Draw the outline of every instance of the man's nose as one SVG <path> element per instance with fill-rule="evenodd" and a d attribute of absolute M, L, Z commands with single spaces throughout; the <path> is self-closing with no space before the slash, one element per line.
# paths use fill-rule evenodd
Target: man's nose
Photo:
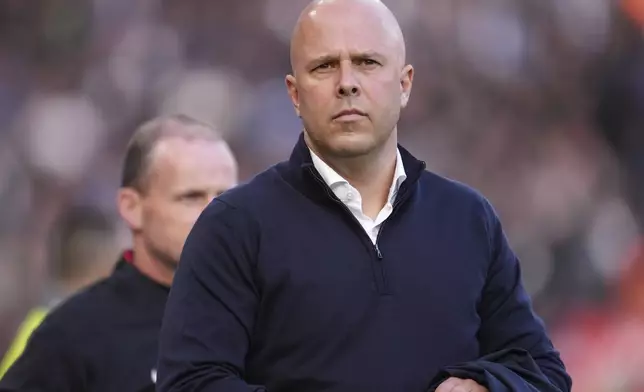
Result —
<path fill-rule="evenodd" d="M 340 79 L 337 88 L 337 95 L 340 97 L 349 97 L 358 96 L 360 93 L 360 87 L 358 82 L 355 76 L 354 71 L 351 64 L 341 64 L 340 69 Z"/>

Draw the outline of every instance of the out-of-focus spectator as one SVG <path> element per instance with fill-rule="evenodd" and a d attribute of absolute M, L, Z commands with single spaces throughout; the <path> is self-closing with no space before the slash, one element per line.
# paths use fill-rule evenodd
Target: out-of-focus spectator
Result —
<path fill-rule="evenodd" d="M 91 283 L 108 274 L 112 267 L 117 250 L 115 240 L 115 226 L 111 217 L 101 211 L 91 207 L 80 206 L 74 208 L 62 216 L 60 221 L 51 232 L 50 244 L 48 248 L 51 262 L 52 278 L 43 294 L 41 303 L 30 310 L 16 332 L 12 344 L 0 364 L 0 378 L 23 351 L 31 333 L 40 323 L 52 307 L 69 296 Z"/>
<path fill-rule="evenodd" d="M 644 374 L 641 369 L 644 362 L 644 284 L 644 241 L 640 241 L 628 256 L 627 265 L 612 288 L 611 300 L 602 306 L 577 309 L 566 316 L 555 337 L 555 342 L 561 351 L 562 356 L 574 381 L 574 390 L 590 392 L 639 391 L 644 389 Z"/>

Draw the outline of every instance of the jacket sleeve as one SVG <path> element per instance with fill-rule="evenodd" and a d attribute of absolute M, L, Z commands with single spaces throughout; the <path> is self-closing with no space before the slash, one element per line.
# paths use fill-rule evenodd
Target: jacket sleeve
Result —
<path fill-rule="evenodd" d="M 85 381 L 85 372 L 80 356 L 76 353 L 70 340 L 62 329 L 46 319 L 34 330 L 29 339 L 23 352 L 10 367 L 0 381 L 0 392 L 12 392 L 16 391 L 27 392 L 66 391 L 71 392 L 84 390 Z"/>
<path fill-rule="evenodd" d="M 248 214 L 216 199 L 203 212 L 193 227 L 184 246 L 168 300 L 160 334 L 158 374 L 158 391 L 163 392 L 203 391 L 211 392 L 264 391 L 264 387 L 248 385 L 244 380 L 245 359 L 249 346 L 259 299 L 258 289 L 255 284 L 254 271 L 259 240 L 258 227 Z"/>
<path fill-rule="evenodd" d="M 550 383 L 562 392 L 570 392 L 572 382 L 558 353 L 553 346 L 541 319 L 534 313 L 530 298 L 523 286 L 519 261 L 510 247 L 499 220 L 491 205 L 487 201 L 483 204 L 490 251 L 490 261 L 486 282 L 478 309 L 481 320 L 481 326 L 478 334 L 482 356 L 486 356 L 507 349 L 516 348 L 526 350 Z"/>
<path fill-rule="evenodd" d="M 524 349 L 513 348 L 511 349 L 504 349 L 482 357 L 477 360 L 446 367 L 439 372 L 430 385 L 428 392 L 435 392 L 442 382 L 451 377 L 463 379 L 471 379 L 484 386 L 491 392 L 557 392 L 561 390 L 552 384 L 544 375 L 529 354 Z"/>

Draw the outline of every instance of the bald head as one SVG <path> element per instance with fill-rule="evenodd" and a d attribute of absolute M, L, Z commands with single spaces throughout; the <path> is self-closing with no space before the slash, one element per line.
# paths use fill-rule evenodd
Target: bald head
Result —
<path fill-rule="evenodd" d="M 307 144 L 320 156 L 326 159 L 351 159 L 359 157 L 374 156 L 385 150 L 395 156 L 397 135 L 396 128 L 400 112 L 407 104 L 412 85 L 413 67 L 405 62 L 405 45 L 400 26 L 391 11 L 379 0 L 316 0 L 303 11 L 294 29 L 291 45 L 292 74 L 286 76 L 285 82 L 296 113 L 301 118 L 307 137 Z"/>
<path fill-rule="evenodd" d="M 170 138 L 178 138 L 186 140 L 197 140 L 218 142 L 223 140 L 220 134 L 211 125 L 182 114 L 162 116 L 149 120 L 137 128 L 128 144 L 123 165 L 122 180 L 121 187 L 131 187 L 143 190 L 156 148 L 162 140 Z"/>
<path fill-rule="evenodd" d="M 362 26 L 361 30 L 363 34 L 371 36 L 378 44 L 379 49 L 393 57 L 402 67 L 405 62 L 405 45 L 402 31 L 396 18 L 386 5 L 379 0 L 315 0 L 304 9 L 298 19 L 291 38 L 290 55 L 292 69 L 295 74 L 304 66 L 303 61 L 309 51 L 309 45 L 331 30 L 348 33 L 347 39 L 354 33 L 349 27 L 358 25 Z"/>

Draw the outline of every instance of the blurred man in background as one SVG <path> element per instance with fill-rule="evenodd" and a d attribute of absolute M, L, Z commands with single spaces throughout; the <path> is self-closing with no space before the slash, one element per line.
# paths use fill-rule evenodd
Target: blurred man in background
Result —
<path fill-rule="evenodd" d="M 114 262 L 112 248 L 114 244 L 115 228 L 109 216 L 97 208 L 82 206 L 74 206 L 71 211 L 63 216 L 53 230 L 54 234 L 51 239 L 50 253 L 54 262 L 54 280 L 51 288 L 47 291 L 47 295 L 42 304 L 31 309 L 19 327 L 15 337 L 0 364 L 0 379 L 22 352 L 32 332 L 40 324 L 51 308 L 86 286 L 109 274 Z"/>
<path fill-rule="evenodd" d="M 237 184 L 237 164 L 226 142 L 210 126 L 183 115 L 156 118 L 136 130 L 127 148 L 122 174 L 122 184 L 117 201 L 120 214 L 132 232 L 133 249 L 125 252 L 111 275 L 70 298 L 47 315 L 32 335 L 24 351 L 0 382 L 0 391 L 136 391 L 153 390 L 156 379 L 157 337 L 167 296 L 185 239 L 201 211 L 213 198 Z"/>

